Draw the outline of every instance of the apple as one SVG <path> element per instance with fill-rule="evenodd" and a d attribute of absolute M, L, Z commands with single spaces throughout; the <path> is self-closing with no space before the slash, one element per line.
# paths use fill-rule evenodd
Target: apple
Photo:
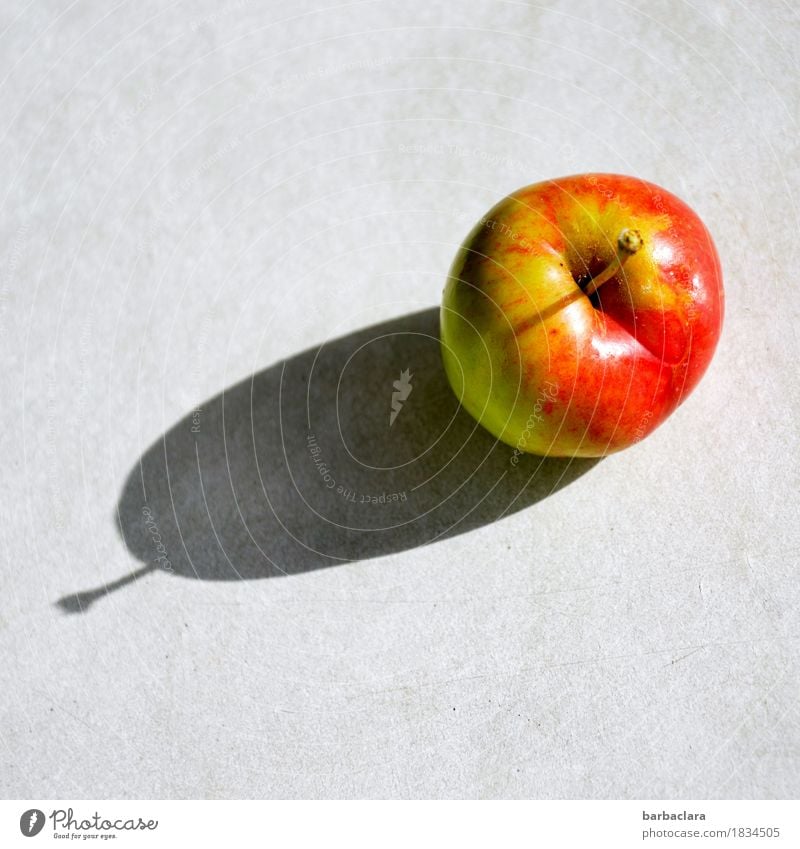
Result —
<path fill-rule="evenodd" d="M 466 410 L 496 437 L 515 449 L 512 461 L 522 452 L 552 456 L 601 457 L 632 445 L 656 429 L 694 389 L 710 363 L 720 335 L 724 304 L 721 267 L 710 233 L 695 212 L 670 192 L 635 177 L 598 173 L 565 177 L 524 187 L 502 200 L 480 220 L 459 250 L 446 282 L 441 313 L 441 348 L 447 379 Z"/>

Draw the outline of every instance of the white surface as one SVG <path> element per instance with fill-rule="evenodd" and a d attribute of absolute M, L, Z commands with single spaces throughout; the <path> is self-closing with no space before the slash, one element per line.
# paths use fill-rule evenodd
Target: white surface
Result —
<path fill-rule="evenodd" d="M 796 797 L 800 789 L 800 718 L 798 714 L 798 291 L 798 14 L 789 4 L 559 2 L 388 3 L 24 3 L 5 0 L 0 11 L 0 122 L 3 513 L 0 642 L 0 793 L 12 797 Z M 423 547 L 415 533 L 357 562 L 275 578 L 215 581 L 151 572 L 75 614 L 57 600 L 115 581 L 144 565 L 120 537 L 114 516 L 128 476 L 151 444 L 196 406 L 250 375 L 321 342 L 437 304 L 450 259 L 472 222 L 502 194 L 540 179 L 588 169 L 633 173 L 671 188 L 695 207 L 714 233 L 726 273 L 727 321 L 716 360 L 692 399 L 654 436 L 507 518 Z M 377 379 L 350 412 L 388 416 L 392 380 Z M 245 570 L 261 568 L 236 534 L 223 540 L 232 561 Z M 201 515 L 203 493 L 186 478 L 180 508 Z M 279 567 L 297 570 L 285 541 L 274 537 Z M 226 484 L 220 461 L 204 483 L 211 494 Z M 313 520 L 304 529 L 326 545 Z"/>

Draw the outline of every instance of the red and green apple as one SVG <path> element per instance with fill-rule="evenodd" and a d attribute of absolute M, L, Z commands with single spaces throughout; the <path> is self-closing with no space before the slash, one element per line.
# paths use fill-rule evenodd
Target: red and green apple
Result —
<path fill-rule="evenodd" d="M 721 330 L 724 302 L 720 262 L 710 234 L 696 213 L 670 192 L 637 178 L 601 173 L 571 176 L 524 187 L 501 201 L 480 220 L 458 252 L 445 287 L 441 318 L 442 355 L 449 382 L 466 410 L 499 439 L 521 452 L 553 456 L 600 457 L 630 446 L 657 428 L 693 390 L 711 361 Z"/>

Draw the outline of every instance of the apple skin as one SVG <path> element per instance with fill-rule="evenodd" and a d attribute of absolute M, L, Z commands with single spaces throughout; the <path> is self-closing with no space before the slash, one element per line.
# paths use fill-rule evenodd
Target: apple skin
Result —
<path fill-rule="evenodd" d="M 710 234 L 698 216 L 678 198 L 656 185 L 631 177 L 601 173 L 570 176 L 524 187 L 501 201 L 477 223 L 456 256 L 445 287 L 441 315 L 442 356 L 449 383 L 467 411 L 496 437 L 521 452 L 552 456 L 601 457 L 634 444 L 657 428 L 693 390 L 711 361 L 721 330 L 724 300 L 720 262 Z M 581 287 L 616 260 L 619 233 L 632 228 L 642 236 L 642 249 L 626 258 L 621 269 L 588 297 Z"/>

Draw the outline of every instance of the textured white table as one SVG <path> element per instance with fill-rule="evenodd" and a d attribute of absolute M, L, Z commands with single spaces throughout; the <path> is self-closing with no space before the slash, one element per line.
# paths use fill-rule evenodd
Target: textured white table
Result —
<path fill-rule="evenodd" d="M 0 607 L 0 793 L 12 797 L 795 797 L 800 792 L 798 418 L 798 17 L 788 3 L 407 2 L 39 3 L 5 1 L 0 12 L 0 122 L 3 523 Z M 716 360 L 696 393 L 654 437 L 600 464 L 546 464 L 508 472 L 507 455 L 494 452 L 476 477 L 442 505 L 486 452 L 481 434 L 433 486 L 409 492 L 469 431 L 462 416 L 428 457 L 392 473 L 367 468 L 405 462 L 442 431 L 452 411 L 434 353 L 435 308 L 451 257 L 474 219 L 506 192 L 540 179 L 589 169 L 633 173 L 671 188 L 696 208 L 715 235 L 726 273 L 728 318 Z M 314 461 L 321 453 L 337 484 L 360 493 L 406 492 L 406 501 L 360 505 L 323 491 Z M 408 367 L 416 386 L 389 432 L 391 383 Z M 501 482 L 452 535 L 424 545 L 475 505 L 499 478 Z M 343 373 L 338 416 L 358 463 L 339 444 L 334 383 Z M 498 515 L 533 471 L 531 487 L 503 519 Z M 306 350 L 341 337 L 315 364 Z M 306 398 L 320 452 L 307 445 Z M 324 568 L 331 553 L 360 559 Z M 334 521 L 370 528 L 344 535 Z M 359 331 L 389 321 L 380 334 Z"/>

